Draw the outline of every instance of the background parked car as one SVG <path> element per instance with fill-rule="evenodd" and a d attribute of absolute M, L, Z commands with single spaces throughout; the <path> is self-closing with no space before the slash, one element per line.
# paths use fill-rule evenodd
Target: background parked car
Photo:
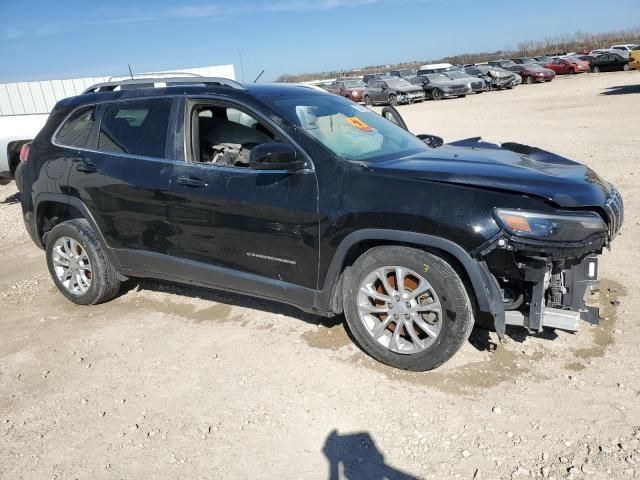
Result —
<path fill-rule="evenodd" d="M 332 93 L 336 94 L 357 102 L 363 102 L 364 95 L 368 86 L 359 78 L 343 78 L 329 85 L 326 89 Z"/>
<path fill-rule="evenodd" d="M 454 80 L 450 79 L 445 73 L 433 73 L 415 77 L 411 82 L 419 86 L 424 90 L 425 94 L 434 100 L 439 100 L 443 98 L 456 97 L 464 97 L 469 93 L 471 93 L 471 89 L 468 85 L 468 81 Z"/>
<path fill-rule="evenodd" d="M 609 48 L 612 50 L 614 50 L 628 52 L 635 50 L 633 49 L 639 46 L 635 44 L 621 44 L 619 45 L 614 45 Z"/>
<path fill-rule="evenodd" d="M 589 71 L 589 63 L 578 59 L 573 57 L 568 57 L 566 58 L 558 58 L 553 61 L 544 65 L 544 67 L 553 70 L 557 74 L 573 74 L 584 73 Z"/>
<path fill-rule="evenodd" d="M 502 60 L 496 60 L 490 61 L 489 60 L 488 65 L 505 69 L 508 69 L 508 67 L 511 67 L 517 64 L 514 61 L 510 60 L 504 60 L 500 59 Z"/>
<path fill-rule="evenodd" d="M 414 85 L 408 81 L 400 78 L 388 76 L 373 80 L 369 84 L 364 96 L 364 103 L 368 105 L 381 104 L 397 105 L 422 101 L 425 99 L 424 91 L 421 88 Z"/>
<path fill-rule="evenodd" d="M 417 71 L 412 69 L 402 69 L 400 70 L 393 70 L 389 72 L 389 75 L 392 76 L 409 80 L 417 75 Z"/>
<path fill-rule="evenodd" d="M 466 72 L 471 75 L 484 79 L 488 86 L 489 90 L 511 89 L 516 85 L 517 81 L 516 74 L 500 68 L 491 66 L 489 65 L 481 64 L 474 67 L 466 69 Z"/>
<path fill-rule="evenodd" d="M 575 57 L 590 64 L 596 57 L 596 56 L 588 54 L 583 54 L 585 55 L 578 55 Z"/>
<path fill-rule="evenodd" d="M 451 70 L 453 65 L 449 63 L 442 63 L 438 64 L 430 64 L 422 65 L 416 74 L 419 76 L 434 73 L 439 73 Z"/>
<path fill-rule="evenodd" d="M 443 73 L 452 80 L 457 81 L 461 81 L 466 82 L 471 92 L 476 93 L 481 93 L 487 90 L 487 86 L 485 81 L 483 79 L 469 75 L 466 71 L 462 70 L 452 70 Z"/>
<path fill-rule="evenodd" d="M 386 75 L 382 73 L 375 73 L 373 74 L 368 74 L 364 75 L 362 79 L 364 83 L 368 85 L 372 80 L 376 80 Z"/>
<path fill-rule="evenodd" d="M 518 57 L 520 58 L 515 58 L 511 59 L 513 62 L 519 65 L 521 64 L 538 63 L 537 60 L 531 57 Z"/>
<path fill-rule="evenodd" d="M 590 68 L 592 72 L 597 73 L 604 71 L 629 71 L 629 58 L 616 53 L 608 53 L 597 56 L 590 64 Z"/>
<path fill-rule="evenodd" d="M 530 84 L 538 82 L 547 82 L 552 81 L 555 77 L 555 71 L 539 66 L 537 63 L 528 63 L 526 64 L 516 64 L 506 69 L 513 72 L 514 72 L 521 76 L 523 80 L 523 83 Z"/>
<path fill-rule="evenodd" d="M 630 52 L 628 64 L 630 69 L 640 70 L 640 45 L 635 47 L 635 49 Z"/>
<path fill-rule="evenodd" d="M 554 58 L 550 56 L 544 55 L 543 56 L 535 57 L 534 58 L 537 62 L 539 64 L 542 66 L 544 66 L 546 64 L 554 61 Z"/>

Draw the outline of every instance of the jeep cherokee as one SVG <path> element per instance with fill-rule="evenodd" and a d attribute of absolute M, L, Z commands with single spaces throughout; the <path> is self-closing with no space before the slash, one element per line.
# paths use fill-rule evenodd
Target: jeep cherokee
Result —
<path fill-rule="evenodd" d="M 468 338 L 475 322 L 491 324 L 503 339 L 506 324 L 519 325 L 537 333 L 548 327 L 576 330 L 579 319 L 597 323 L 598 310 L 584 305 L 583 295 L 597 279 L 597 257 L 619 232 L 623 217 L 622 199 L 616 189 L 586 166 L 542 150 L 515 143 L 491 144 L 475 138 L 444 145 L 429 134 L 417 137 L 402 128 L 401 118 L 394 122 L 344 98 L 305 86 L 277 84 L 243 85 L 227 79 L 203 78 L 141 85 L 135 80 L 96 85 L 81 95 L 60 101 L 31 146 L 22 174 L 24 223 L 33 241 L 44 250 L 51 278 L 62 294 L 78 305 L 96 304 L 113 298 L 128 277 L 149 277 L 222 289 L 279 301 L 328 317 L 343 313 L 354 339 L 371 357 L 395 367 L 420 371 L 436 368 L 451 357 Z"/>

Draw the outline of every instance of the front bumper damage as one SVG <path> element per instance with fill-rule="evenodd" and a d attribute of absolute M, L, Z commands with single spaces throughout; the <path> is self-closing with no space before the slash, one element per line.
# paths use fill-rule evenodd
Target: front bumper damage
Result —
<path fill-rule="evenodd" d="M 612 189 L 610 195 L 602 209 L 610 230 L 606 235 L 578 244 L 545 244 L 541 242 L 524 241 L 502 232 L 489 242 L 476 256 L 483 273 L 484 281 L 490 298 L 500 298 L 491 304 L 494 326 L 501 340 L 505 337 L 506 325 L 525 327 L 530 333 L 541 333 L 544 328 L 554 328 L 573 332 L 579 330 L 580 320 L 594 325 L 600 322 L 599 308 L 586 305 L 584 297 L 598 285 L 598 257 L 617 235 L 622 225 L 624 215 L 622 198 L 616 190 Z"/>

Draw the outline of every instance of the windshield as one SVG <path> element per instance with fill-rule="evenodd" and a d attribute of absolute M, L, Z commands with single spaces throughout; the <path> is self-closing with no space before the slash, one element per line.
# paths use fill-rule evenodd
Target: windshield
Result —
<path fill-rule="evenodd" d="M 366 108 L 338 96 L 322 94 L 307 94 L 303 96 L 278 99 L 273 102 L 277 112 L 287 120 L 297 126 L 306 134 L 319 142 L 336 155 L 348 160 L 373 162 L 406 156 L 425 150 L 426 146 L 422 141 L 405 130 Z"/>
<path fill-rule="evenodd" d="M 437 73 L 433 74 L 428 74 L 427 76 L 432 82 L 436 82 L 436 83 L 445 81 L 446 82 L 450 80 L 450 79 L 446 74 L 442 73 Z"/>
<path fill-rule="evenodd" d="M 447 76 L 452 79 L 458 79 L 467 78 L 468 76 L 469 75 L 465 73 L 460 71 L 451 71 L 446 73 Z"/>
<path fill-rule="evenodd" d="M 345 87 L 350 89 L 355 88 L 365 88 L 366 86 L 364 82 L 360 80 L 350 80 L 344 82 Z"/>
<path fill-rule="evenodd" d="M 394 77 L 393 79 L 385 79 L 384 81 L 390 86 L 395 88 L 402 87 L 400 88 L 407 87 L 412 87 L 411 83 L 404 79 Z"/>

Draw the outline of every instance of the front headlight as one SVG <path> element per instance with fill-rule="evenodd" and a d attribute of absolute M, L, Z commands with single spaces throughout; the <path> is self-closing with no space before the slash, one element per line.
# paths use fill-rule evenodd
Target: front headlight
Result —
<path fill-rule="evenodd" d="M 607 232 L 607 225 L 599 214 L 589 212 L 563 215 L 504 209 L 496 209 L 495 214 L 500 224 L 510 233 L 515 236 L 541 240 L 564 242 L 580 242 L 594 234 Z"/>
<path fill-rule="evenodd" d="M 358 91 L 352 91 L 352 94 L 351 95 L 356 98 L 360 96 L 358 95 L 360 95 Z"/>

